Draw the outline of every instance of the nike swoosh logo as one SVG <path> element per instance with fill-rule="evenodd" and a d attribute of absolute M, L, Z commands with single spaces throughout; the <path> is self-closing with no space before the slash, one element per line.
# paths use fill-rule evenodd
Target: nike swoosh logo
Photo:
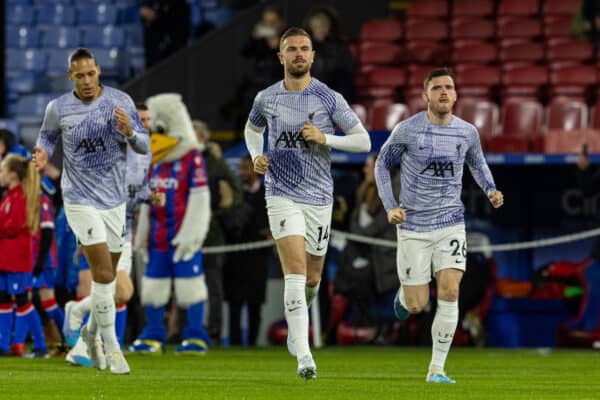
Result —
<path fill-rule="evenodd" d="M 302 307 L 296 307 L 294 308 L 288 309 L 288 312 L 292 312 Z"/>
<path fill-rule="evenodd" d="M 449 340 L 443 341 L 438 339 L 438 343 L 443 344 L 448 343 L 452 340 Z"/>
<path fill-rule="evenodd" d="M 455 259 L 455 263 L 463 263 L 463 260 L 461 260 L 457 259 L 456 261 Z"/>

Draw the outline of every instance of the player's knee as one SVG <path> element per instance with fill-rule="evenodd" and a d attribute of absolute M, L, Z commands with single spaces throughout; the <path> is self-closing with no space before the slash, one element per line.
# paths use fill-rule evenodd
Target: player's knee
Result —
<path fill-rule="evenodd" d="M 114 281 L 116 277 L 114 272 L 112 268 L 105 268 L 98 271 L 95 271 L 93 278 L 94 281 L 100 283 L 105 284 L 110 283 Z"/>
<path fill-rule="evenodd" d="M 140 295 L 142 305 L 149 305 L 155 307 L 160 307 L 166 305 L 171 295 L 171 278 L 165 278 L 157 279 L 153 278 L 143 277 L 142 283 L 142 287 Z"/>
<path fill-rule="evenodd" d="M 316 287 L 320 280 L 320 276 L 316 276 L 312 277 L 313 276 L 308 276 L 306 285 L 312 288 Z"/>
<path fill-rule="evenodd" d="M 458 300 L 459 292 L 459 291 L 458 287 L 440 287 L 439 290 L 438 295 L 438 299 L 445 300 L 443 301 L 453 302 Z"/>
<path fill-rule="evenodd" d="M 416 298 L 407 298 L 405 299 L 408 311 L 412 314 L 418 314 L 424 310 L 428 303 L 428 302 L 419 301 L 419 299 L 415 297 Z"/>
<path fill-rule="evenodd" d="M 175 292 L 178 305 L 184 308 L 202 301 L 206 300 L 207 296 L 207 287 L 205 282 L 204 275 L 190 278 L 175 278 Z"/>

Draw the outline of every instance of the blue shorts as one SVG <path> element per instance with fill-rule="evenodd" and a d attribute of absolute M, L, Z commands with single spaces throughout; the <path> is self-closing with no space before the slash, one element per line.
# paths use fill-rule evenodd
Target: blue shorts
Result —
<path fill-rule="evenodd" d="M 51 267 L 46 267 L 38 277 L 32 276 L 32 288 L 37 289 L 42 289 L 40 288 L 49 289 L 54 289 L 56 280 L 56 269 Z"/>
<path fill-rule="evenodd" d="M 184 278 L 195 277 L 203 274 L 203 266 L 202 253 L 198 251 L 190 261 L 181 261 L 174 264 L 172 260 L 175 249 L 171 249 L 167 251 L 149 250 L 149 261 L 146 269 L 145 276 L 151 278 Z"/>
<path fill-rule="evenodd" d="M 31 288 L 32 277 L 32 273 L 28 272 L 14 272 L 0 271 L 0 291 L 4 291 L 11 295 L 16 295 L 24 293 Z"/>

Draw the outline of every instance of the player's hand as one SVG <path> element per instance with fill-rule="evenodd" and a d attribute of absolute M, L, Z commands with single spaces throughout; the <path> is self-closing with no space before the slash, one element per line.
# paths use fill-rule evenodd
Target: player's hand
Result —
<path fill-rule="evenodd" d="M 269 165 L 269 161 L 267 156 L 261 155 L 257 156 L 254 160 L 254 171 L 259 174 L 263 175 L 267 172 Z"/>
<path fill-rule="evenodd" d="M 401 224 L 405 221 L 406 217 L 406 213 L 404 209 L 397 207 L 399 208 L 394 208 L 389 211 L 388 214 L 388 222 L 391 224 Z"/>
<path fill-rule="evenodd" d="M 497 190 L 494 190 L 489 192 L 488 197 L 490 201 L 490 202 L 494 208 L 498 208 L 503 205 L 504 202 L 503 193 Z"/>
<path fill-rule="evenodd" d="M 166 203 L 166 196 L 164 192 L 154 191 L 153 191 L 150 197 L 150 204 L 154 206 L 160 207 L 164 207 Z"/>
<path fill-rule="evenodd" d="M 320 144 L 325 144 L 326 142 L 325 135 L 315 126 L 308 120 L 301 129 L 300 131 L 304 139 L 308 142 L 314 142 Z"/>
<path fill-rule="evenodd" d="M 32 156 L 32 159 L 37 170 L 40 171 L 45 167 L 48 161 L 48 155 L 46 151 L 42 148 L 38 146 L 34 146 L 34 152 Z"/>
<path fill-rule="evenodd" d="M 114 114 L 116 119 L 117 125 L 118 130 L 126 136 L 129 137 L 133 135 L 131 127 L 131 123 L 128 115 L 121 109 L 117 107 Z"/>

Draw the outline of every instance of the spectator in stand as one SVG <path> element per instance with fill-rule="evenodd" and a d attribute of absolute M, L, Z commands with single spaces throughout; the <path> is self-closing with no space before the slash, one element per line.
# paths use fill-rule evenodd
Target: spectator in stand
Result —
<path fill-rule="evenodd" d="M 600 44 L 600 2 L 597 0 L 583 0 L 582 9 L 583 15 L 589 24 L 588 30 L 590 39 L 594 44 L 597 49 Z"/>
<path fill-rule="evenodd" d="M 355 98 L 355 89 L 353 83 L 354 65 L 349 46 L 344 40 L 340 29 L 338 16 L 336 11 L 330 7 L 324 6 L 320 6 L 309 11 L 304 21 L 304 28 L 313 37 L 313 44 L 315 51 L 315 57 L 312 69 L 313 76 L 317 78 L 334 90 L 342 94 L 347 101 L 352 102 Z"/>
<path fill-rule="evenodd" d="M 185 0 L 142 0 L 140 7 L 140 15 L 143 21 L 144 29 L 144 43 L 146 58 L 146 67 L 149 67 L 164 59 L 187 45 L 190 32 L 189 6 Z"/>
<path fill-rule="evenodd" d="M 220 147 L 214 143 L 210 142 L 210 131 L 208 126 L 204 121 L 194 120 L 193 125 L 198 141 L 206 146 L 202 153 L 206 166 L 211 197 L 211 220 L 209 230 L 204 243 L 205 247 L 222 245 L 226 243 L 222 219 L 222 215 L 229 210 L 242 204 L 242 189 L 239 181 L 220 155 Z M 208 331 L 213 343 L 218 343 L 221 337 L 222 317 L 222 303 L 224 299 L 223 286 L 223 267 L 225 260 L 225 254 L 221 253 L 203 255 L 203 265 L 207 283 L 209 304 Z"/>
<path fill-rule="evenodd" d="M 252 66 L 250 73 L 242 81 L 236 92 L 235 98 L 226 105 L 223 110 L 229 117 L 235 121 L 235 129 L 239 131 L 243 128 L 255 97 L 259 90 L 274 83 L 281 78 L 281 66 L 277 54 L 279 50 L 279 41 L 286 24 L 282 11 L 274 7 L 268 7 L 263 10 L 261 20 L 254 26 L 250 38 L 243 48 L 241 54 Z"/>
<path fill-rule="evenodd" d="M 247 303 L 248 315 L 248 345 L 252 346 L 256 344 L 261 318 L 261 307 L 265 300 L 266 283 L 268 270 L 268 259 L 270 248 L 228 253 L 224 276 L 225 293 L 229 306 L 230 341 L 232 345 L 242 345 L 241 322 L 241 312 L 243 305 Z M 259 241 L 271 238 L 267 220 L 264 185 L 255 171 L 250 157 L 241 159 L 239 172 L 243 188 L 244 202 L 242 206 L 230 213 L 227 225 L 228 234 L 232 242 L 238 243 Z"/>
<path fill-rule="evenodd" d="M 389 305 L 393 300 L 395 292 L 399 285 L 396 264 L 396 249 L 362 244 L 355 242 L 348 242 L 340 255 L 340 267 L 336 276 L 335 287 L 336 292 L 347 297 L 353 308 L 352 323 L 357 326 L 371 325 L 377 323 L 379 327 L 379 334 L 376 341 L 381 344 L 389 344 L 395 318 Z M 364 178 L 357 190 L 355 206 L 349 221 L 349 232 L 359 235 L 379 239 L 394 240 L 396 236 L 396 229 L 388 223 L 387 214 L 378 195 L 375 180 L 374 170 L 376 155 L 373 154 L 367 157 L 363 168 Z M 397 179 L 394 183 L 394 192 L 399 193 Z M 388 315 L 384 312 L 377 311 L 389 309 Z"/>

